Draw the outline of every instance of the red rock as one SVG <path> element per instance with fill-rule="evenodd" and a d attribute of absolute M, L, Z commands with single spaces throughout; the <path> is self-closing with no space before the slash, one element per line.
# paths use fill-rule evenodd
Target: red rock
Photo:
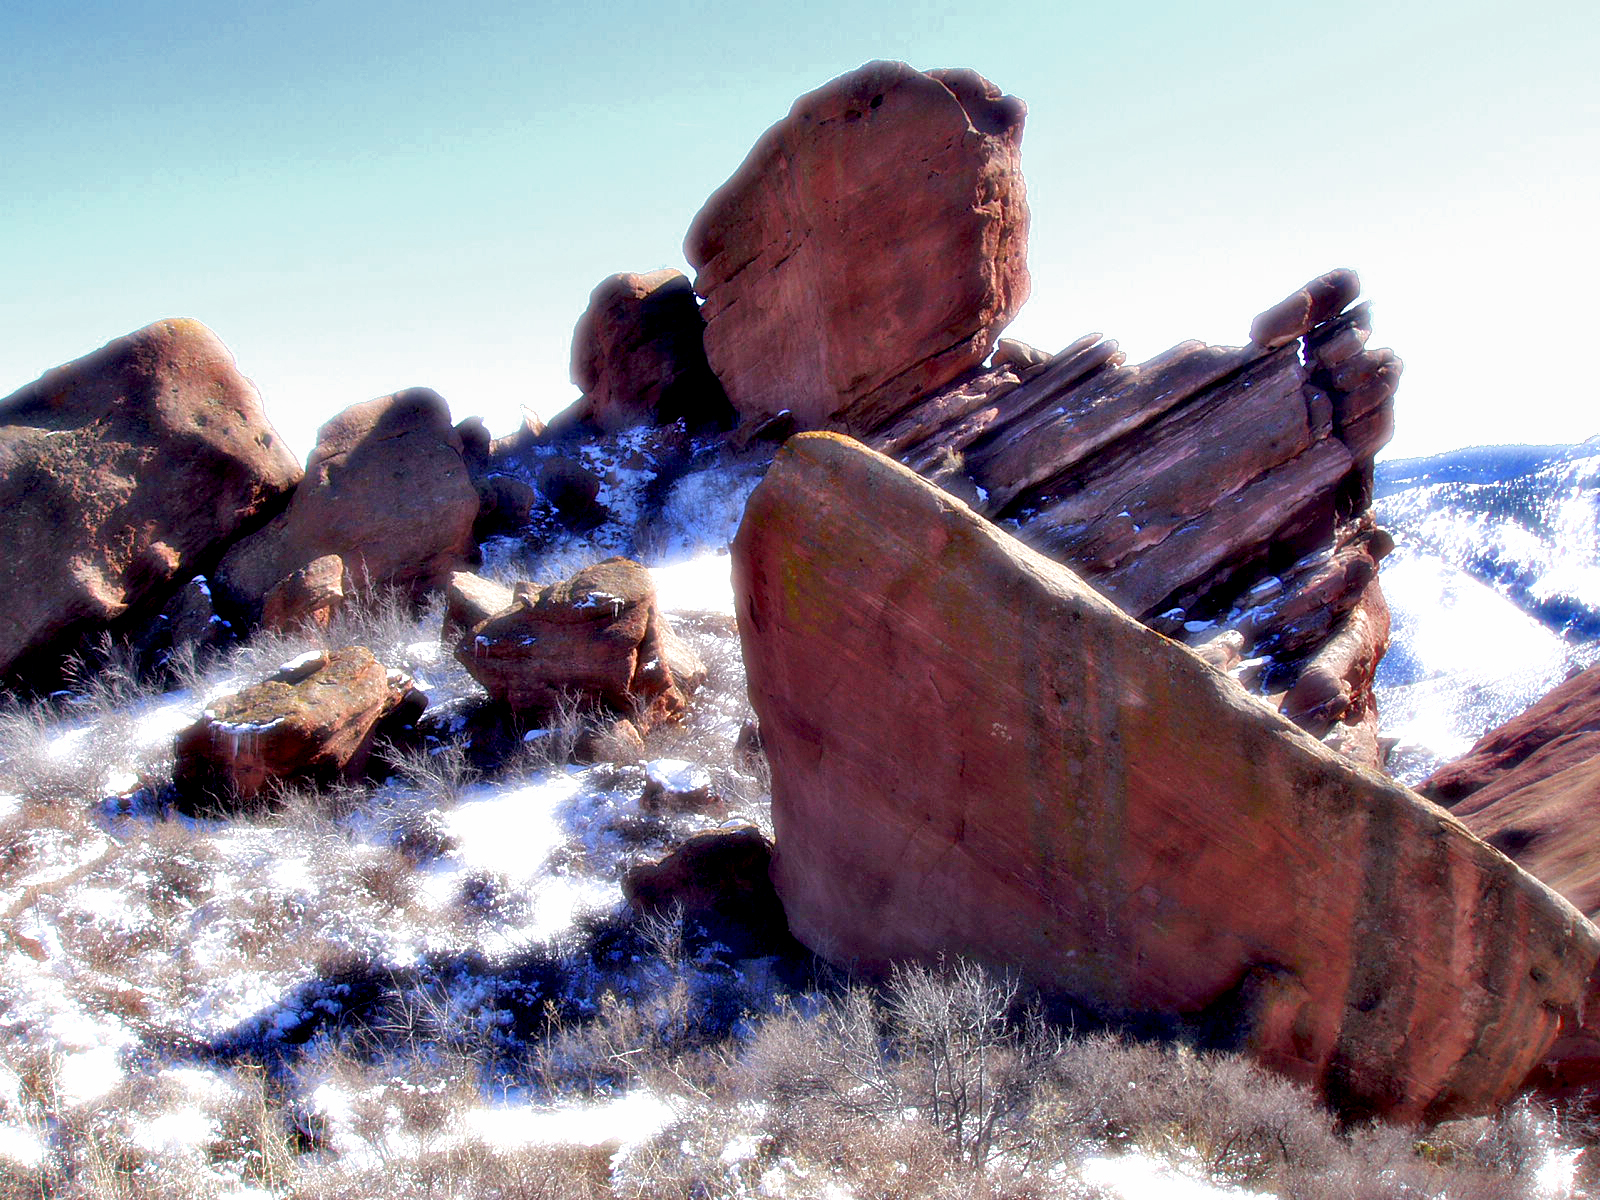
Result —
<path fill-rule="evenodd" d="M 303 627 L 326 628 L 332 619 L 343 607 L 345 596 L 343 560 L 336 555 L 326 555 L 315 559 L 274 586 L 264 598 L 261 623 L 264 628 L 289 633 Z"/>
<path fill-rule="evenodd" d="M 957 954 L 1004 966 L 1106 1011 L 1239 1019 L 1243 1043 L 1270 1066 L 1318 1085 L 1345 1109 L 1411 1120 L 1491 1107 L 1511 1094 L 1554 1036 L 1600 952 L 1600 934 L 1567 904 L 1429 803 L 1325 749 L 1191 654 L 1121 614 L 1063 567 L 1037 555 L 901 467 L 841 437 L 816 433 L 791 439 L 751 498 L 734 549 L 735 594 L 750 689 L 772 770 L 777 853 L 772 873 L 794 934 L 823 956 L 876 972 L 897 961 Z"/>
<path fill-rule="evenodd" d="M 1314 328 L 1338 316 L 1360 293 L 1359 279 L 1355 272 L 1347 269 L 1338 269 L 1320 276 L 1270 309 L 1257 316 L 1251 326 L 1251 341 L 1262 347 L 1270 349 L 1298 339 Z"/>
<path fill-rule="evenodd" d="M 1491 783 L 1550 744 L 1568 735 L 1600 731 L 1600 663 L 1563 682 L 1518 716 L 1482 736 L 1466 755 L 1438 769 L 1418 787 L 1420 792 L 1442 803 L 1453 806 Z"/>
<path fill-rule="evenodd" d="M 207 802 L 254 803 L 270 797 L 275 788 L 297 780 L 324 783 L 351 776 L 363 767 L 380 720 L 395 710 L 412 691 L 411 681 L 399 672 L 389 671 L 365 647 L 353 646 L 329 652 L 313 653 L 285 666 L 268 679 L 212 703 L 200 720 L 177 736 L 175 777 L 186 805 L 203 808 Z"/>
<path fill-rule="evenodd" d="M 183 581 L 233 540 L 280 509 L 301 471 L 264 416 L 259 395 L 214 334 L 195 320 L 168 320 L 151 325 L 48 373 L 0 402 L 0 506 L 6 514 L 0 557 L 0 586 L 7 600 L 0 621 L 0 675 L 22 668 L 24 660 L 65 650 L 72 639 L 141 609 L 153 614 Z"/>
<path fill-rule="evenodd" d="M 724 424 L 729 411 L 721 386 L 707 364 L 703 340 L 704 325 L 690 280 L 677 270 L 663 269 L 643 274 L 613 274 L 596 287 L 574 333 L 571 377 L 584 395 L 586 417 L 602 430 L 615 431 L 643 423 L 660 424 L 683 418 L 692 428 Z"/>
<path fill-rule="evenodd" d="M 268 591 L 282 579 L 324 555 L 339 555 L 351 588 L 398 587 L 418 594 L 442 586 L 451 572 L 464 564 L 479 503 L 446 403 L 436 392 L 418 387 L 350 407 L 321 427 L 305 476 L 286 512 L 258 533 L 234 546 L 223 559 L 216 578 L 225 596 L 238 608 L 257 615 Z"/>
<path fill-rule="evenodd" d="M 550 713 L 569 703 L 596 705 L 632 720 L 644 732 L 682 713 L 687 695 L 704 680 L 704 667 L 679 641 L 656 609 L 654 584 L 647 569 L 629 560 L 614 557 L 580 571 L 569 580 L 549 586 L 521 582 L 514 587 L 511 606 L 471 626 L 456 645 L 456 657 L 495 700 L 517 712 Z M 452 598 L 452 610 L 466 611 L 468 602 L 458 576 L 451 595 L 463 594 L 460 605 Z"/>
<path fill-rule="evenodd" d="M 512 589 L 472 573 L 462 571 L 450 575 L 445 591 L 446 610 L 440 641 L 449 646 L 454 646 L 467 631 L 498 613 L 511 607 L 515 599 Z"/>
<path fill-rule="evenodd" d="M 797 100 L 788 117 L 770 129 L 695 219 L 684 245 L 704 304 L 706 356 L 742 420 L 759 421 L 788 409 L 802 428 L 834 424 L 857 431 L 883 426 L 925 394 L 981 363 L 1029 292 L 1026 258 L 1027 214 L 1019 145 L 1026 107 L 971 71 L 917 71 L 902 63 L 874 61 Z"/>

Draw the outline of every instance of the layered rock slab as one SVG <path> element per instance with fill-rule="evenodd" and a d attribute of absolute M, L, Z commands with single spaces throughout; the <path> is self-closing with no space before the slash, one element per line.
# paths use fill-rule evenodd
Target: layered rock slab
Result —
<path fill-rule="evenodd" d="M 236 537 L 280 509 L 302 472 L 264 415 L 260 397 L 217 336 L 197 321 L 176 319 L 153 324 L 60 367 L 0 402 L 0 507 L 5 513 L 0 551 L 0 674 L 12 673 L 27 656 L 59 647 L 70 635 L 109 623 L 144 605 L 157 606 Z"/>
<path fill-rule="evenodd" d="M 704 299 L 705 347 L 710 364 L 742 418 L 760 420 L 788 409 L 802 428 L 833 426 L 859 431 L 881 425 L 926 393 L 981 362 L 1028 295 L 1026 244 L 1028 216 L 1019 154 L 1025 106 L 970 70 L 920 72 L 899 62 L 872 62 L 798 99 L 787 117 L 764 134 L 736 173 L 709 199 L 689 230 L 684 253 L 697 270 L 695 288 Z"/>
<path fill-rule="evenodd" d="M 735 589 L 750 690 L 773 771 L 774 875 L 793 933 L 826 958 L 876 971 L 895 961 L 956 954 L 1007 967 L 1105 1011 L 1237 1018 L 1239 1042 L 1285 1073 L 1314 1083 L 1347 1109 L 1409 1119 L 1488 1107 L 1510 1095 L 1550 1042 L 1600 951 L 1600 935 L 1572 908 L 1430 803 L 1328 751 L 1187 651 L 1120 613 L 1069 571 L 1025 547 L 904 468 L 842 437 L 816 433 L 791 440 L 751 499 L 733 551 Z"/>

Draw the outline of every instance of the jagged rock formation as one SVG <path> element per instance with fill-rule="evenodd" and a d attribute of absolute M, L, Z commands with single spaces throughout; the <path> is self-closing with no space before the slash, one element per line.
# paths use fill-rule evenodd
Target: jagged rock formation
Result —
<path fill-rule="evenodd" d="M 442 586 L 450 573 L 465 564 L 480 503 L 464 459 L 462 438 L 450 423 L 448 406 L 436 392 L 418 387 L 350 407 L 321 427 L 303 479 L 285 512 L 259 532 L 235 545 L 223 559 L 215 580 L 223 597 L 253 620 L 259 618 L 267 594 L 282 581 L 325 555 L 339 555 L 348 585 L 356 590 L 389 585 L 419 592 Z"/>
<path fill-rule="evenodd" d="M 874 61 L 798 99 L 787 117 L 765 133 L 738 170 L 708 201 L 688 231 L 684 254 L 697 270 L 695 288 L 704 299 L 705 349 L 712 368 L 741 418 L 758 420 L 789 409 L 802 428 L 871 429 L 984 359 L 1029 292 L 1026 258 L 1027 212 L 1019 148 L 1026 107 L 970 70 L 919 72 L 903 63 Z"/>
<path fill-rule="evenodd" d="M 614 557 L 584 569 L 568 580 L 548 586 L 521 582 L 511 589 L 509 602 L 484 617 L 483 612 L 502 597 L 497 585 L 459 574 L 451 579 L 445 631 L 465 630 L 456 641 L 455 656 L 496 701 L 517 713 L 550 714 L 570 702 L 601 708 L 632 724 L 640 734 L 683 713 L 688 695 L 705 679 L 705 668 L 657 611 L 654 584 L 647 569 L 629 560 Z"/>
<path fill-rule="evenodd" d="M 184 581 L 208 567 L 225 545 L 281 507 L 301 470 L 264 416 L 259 395 L 215 334 L 195 320 L 169 320 L 153 324 L 60 367 L 0 402 L 0 506 L 5 514 L 0 579 L 7 601 L 0 616 L 0 674 L 12 674 L 30 657 L 60 650 L 78 633 L 109 624 L 133 610 L 158 608 Z"/>
<path fill-rule="evenodd" d="M 1291 691 L 1284 710 L 1319 736 L 1334 730 L 1356 758 L 1374 765 L 1378 757 L 1372 677 L 1387 641 L 1388 617 L 1376 582 L 1377 562 L 1392 545 L 1370 516 L 1373 456 L 1392 431 L 1392 398 L 1401 366 L 1391 351 L 1364 349 L 1370 325 L 1367 305 L 1345 310 L 1360 290 L 1355 273 L 1341 269 L 1322 276 L 1255 319 L 1251 344 L 1233 349 L 1186 342 L 1143 364 L 1129 366 L 1115 343 L 1090 334 L 1043 363 L 1021 354 L 929 395 L 894 421 L 869 432 L 865 441 L 978 504 L 1030 544 L 1071 567 L 1127 612 L 1163 631 L 1196 643 L 1235 633 L 1239 657 L 1273 657 L 1267 691 Z"/>
<path fill-rule="evenodd" d="M 174 774 L 185 806 L 203 808 L 212 802 L 252 804 L 270 796 L 274 788 L 295 780 L 325 783 L 352 775 L 363 767 L 381 721 L 408 701 L 418 714 L 425 705 L 404 673 L 388 670 L 366 647 L 352 646 L 328 652 L 314 652 L 286 665 L 263 681 L 212 703 L 199 720 L 176 737 Z"/>
<path fill-rule="evenodd" d="M 734 549 L 735 591 L 750 688 L 772 770 L 777 884 L 794 934 L 825 957 L 869 969 L 948 952 L 1006 966 L 1106 1011 L 1178 1014 L 1235 1027 L 1238 1043 L 1286 1073 L 1315 1083 L 1344 1108 L 1412 1119 L 1487 1107 L 1511 1095 L 1573 1007 L 1600 949 L 1600 934 L 1561 899 L 1417 795 L 1328 751 L 1189 652 L 1129 619 L 1065 568 L 1035 553 L 906 469 L 836 434 L 792 438 L 750 500 Z"/>
<path fill-rule="evenodd" d="M 571 378 L 584 394 L 579 406 L 586 420 L 605 431 L 615 431 L 645 422 L 664 424 L 682 418 L 692 427 L 725 424 L 730 412 L 721 386 L 707 364 L 703 340 L 704 323 L 690 282 L 679 270 L 663 269 L 643 274 L 627 273 L 610 276 L 595 288 L 573 335 Z"/>

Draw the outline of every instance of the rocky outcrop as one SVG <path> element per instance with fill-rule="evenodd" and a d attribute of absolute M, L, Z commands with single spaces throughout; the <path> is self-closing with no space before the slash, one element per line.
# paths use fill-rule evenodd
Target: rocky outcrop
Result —
<path fill-rule="evenodd" d="M 1224 348 L 1188 341 L 1142 364 L 1129 365 L 1115 343 L 1090 334 L 1049 359 L 1015 350 L 940 390 L 868 436 L 867 441 L 1003 522 L 1029 544 L 1069 566 L 1130 614 L 1173 636 L 1197 644 L 1236 631 L 1243 659 L 1267 657 L 1265 690 L 1294 695 L 1286 711 L 1319 736 L 1335 731 L 1363 762 L 1377 763 L 1371 695 L 1373 673 L 1387 643 L 1388 619 L 1376 579 L 1378 561 L 1391 545 L 1369 516 L 1374 454 L 1388 437 L 1400 362 L 1389 350 L 1365 350 L 1370 323 L 1354 271 L 1338 270 L 1318 278 L 1254 320 L 1250 345 Z M 1296 683 L 1313 657 L 1316 685 Z M 1308 703 L 1312 686 L 1327 693 Z"/>
<path fill-rule="evenodd" d="M 1600 665 L 1574 675 L 1521 714 L 1483 736 L 1465 756 L 1436 770 L 1420 787 L 1453 807 L 1452 811 L 1468 828 L 1550 886 L 1592 919 L 1600 918 L 1600 717 Z M 1535 1083 L 1550 1090 L 1586 1094 L 1580 1098 L 1593 1105 L 1593 1088 L 1600 1083 L 1600 972 L 1592 977 L 1581 1020 L 1565 1030 L 1533 1078 Z"/>
<path fill-rule="evenodd" d="M 569 704 L 599 708 L 632 722 L 642 733 L 683 713 L 689 695 L 705 678 L 705 668 L 675 634 L 656 608 L 654 583 L 647 569 L 629 560 L 614 557 L 580 571 L 570 579 L 550 586 L 518 582 L 507 607 L 466 627 L 456 645 L 455 656 L 496 701 L 519 713 L 550 714 Z M 452 581 L 448 622 L 459 628 L 495 597 L 494 590 L 458 576 Z"/>
<path fill-rule="evenodd" d="M 1330 752 L 1192 654 L 1127 617 L 1065 568 L 1035 553 L 906 469 L 836 434 L 793 438 L 751 498 L 734 547 L 734 579 L 744 657 L 772 776 L 777 855 L 772 873 L 794 934 L 821 955 L 869 970 L 950 953 L 1002 965 L 1106 1012 L 1175 1014 L 1233 1031 L 1233 1040 L 1286 1074 L 1315 1083 L 1346 1110 L 1414 1119 L 1488 1107 L 1512 1093 L 1573 1008 L 1600 949 L 1600 934 L 1569 905 L 1424 799 Z"/>
<path fill-rule="evenodd" d="M 684 245 L 704 304 L 706 354 L 740 418 L 760 420 L 788 409 L 803 428 L 834 426 L 855 431 L 876 429 L 926 393 L 982 362 L 1029 292 L 1026 262 L 1027 210 L 1019 157 L 1025 106 L 970 70 L 920 72 L 903 63 L 874 61 L 798 99 L 786 118 L 770 129 L 696 217 Z"/>
<path fill-rule="evenodd" d="M 1518 776 L 1524 784 L 1562 767 L 1574 765 L 1590 741 L 1576 736 L 1600 732 L 1600 664 L 1570 677 L 1518 716 L 1483 735 L 1466 755 L 1441 767 L 1419 786 L 1419 791 L 1445 805 L 1456 805 L 1538 756 L 1540 762 Z"/>
<path fill-rule="evenodd" d="M 642 423 L 665 424 L 682 418 L 690 427 L 724 426 L 731 413 L 721 387 L 707 363 L 703 341 L 704 323 L 690 282 L 679 270 L 663 269 L 643 274 L 627 273 L 610 276 L 596 287 L 573 335 L 571 378 L 583 393 L 582 408 L 587 420 L 604 431 L 612 432 Z"/>
<path fill-rule="evenodd" d="M 233 547 L 223 559 L 216 580 L 223 597 L 253 620 L 258 619 L 267 593 L 284 579 L 327 554 L 341 557 L 348 586 L 357 591 L 392 586 L 418 593 L 442 586 L 450 573 L 464 565 L 480 503 L 445 401 L 433 390 L 417 388 L 349 407 L 322 427 L 302 481 L 285 512 L 260 531 Z"/>
<path fill-rule="evenodd" d="M 338 555 L 325 555 L 314 559 L 304 567 L 284 578 L 268 592 L 263 601 L 261 624 L 266 629 L 282 632 L 291 632 L 307 626 L 324 630 L 343 607 L 345 599 L 345 571 L 343 561 Z"/>
<path fill-rule="evenodd" d="M 371 748 L 379 723 L 415 695 L 410 679 L 399 672 L 388 670 L 365 647 L 355 646 L 328 652 L 313 652 L 285 665 L 271 677 L 212 703 L 199 720 L 176 737 L 175 779 L 185 806 L 200 809 L 213 804 L 251 804 L 269 798 L 275 789 L 296 781 L 327 783 L 360 771 Z"/>
<path fill-rule="evenodd" d="M 61 650 L 71 638 L 143 609 L 150 613 L 234 539 L 281 507 L 301 471 L 263 414 L 260 397 L 216 335 L 195 320 L 171 320 L 155 323 L 46 374 L 0 402 L 0 507 L 5 513 L 0 543 L 0 587 L 7 600 L 0 614 L 0 674 L 12 674 L 31 657 Z"/>

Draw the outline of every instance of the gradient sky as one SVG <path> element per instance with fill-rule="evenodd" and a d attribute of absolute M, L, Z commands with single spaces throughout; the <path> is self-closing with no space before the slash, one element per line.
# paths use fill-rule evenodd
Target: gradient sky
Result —
<path fill-rule="evenodd" d="M 1241 343 L 1253 316 L 1313 275 L 1342 264 L 1359 270 L 1375 309 L 1374 344 L 1392 345 L 1406 362 L 1392 456 L 1485 442 L 1578 441 L 1600 432 L 1591 354 L 1600 193 L 1599 37 L 1592 3 L 1204 4 L 892 4 L 618 3 L 582 13 L 575 4 L 352 2 L 215 4 L 118 2 L 4 6 L 0 19 L 0 394 L 151 320 L 192 315 L 215 329 L 264 393 L 268 414 L 303 455 L 317 425 L 345 405 L 414 384 L 438 388 L 459 418 L 476 412 L 504 433 L 525 404 L 549 417 L 576 396 L 567 376 L 571 331 L 592 287 L 610 272 L 680 266 L 682 239 L 697 209 L 798 95 L 872 58 L 975 68 L 1030 105 L 1023 155 L 1031 202 L 1033 297 L 1009 332 L 1053 351 L 1091 329 L 1116 337 L 1139 359 L 1187 337 Z"/>

